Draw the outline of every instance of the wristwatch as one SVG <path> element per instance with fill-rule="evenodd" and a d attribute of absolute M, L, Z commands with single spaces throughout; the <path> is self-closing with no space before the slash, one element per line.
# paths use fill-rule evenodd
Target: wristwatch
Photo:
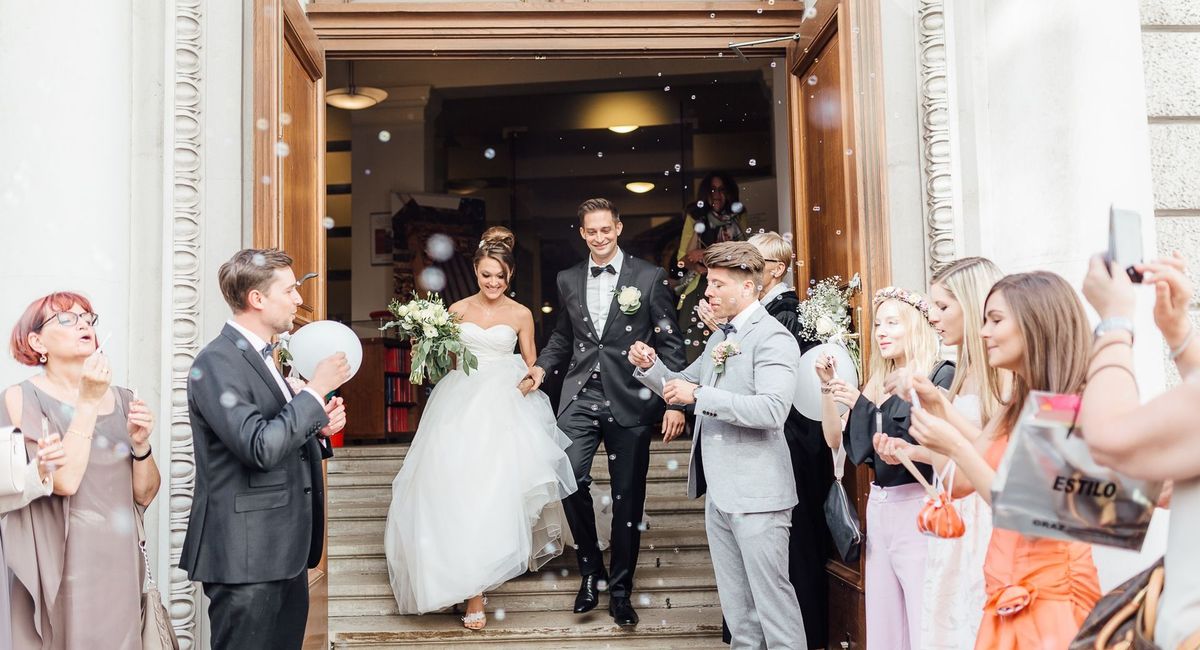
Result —
<path fill-rule="evenodd" d="M 1128 331 L 1132 339 L 1134 336 L 1134 325 L 1131 319 L 1124 317 L 1110 317 L 1102 320 L 1097 326 L 1094 331 L 1094 336 L 1097 338 L 1107 333 L 1114 331 Z"/>

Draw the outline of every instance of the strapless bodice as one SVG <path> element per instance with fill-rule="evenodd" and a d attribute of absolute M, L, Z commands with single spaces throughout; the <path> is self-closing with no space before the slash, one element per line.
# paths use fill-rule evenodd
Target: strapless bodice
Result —
<path fill-rule="evenodd" d="M 510 326 L 506 324 L 499 324 L 484 328 L 472 322 L 461 323 L 462 340 L 466 346 L 476 357 L 481 364 L 486 362 L 512 360 L 517 339 L 516 331 Z"/>

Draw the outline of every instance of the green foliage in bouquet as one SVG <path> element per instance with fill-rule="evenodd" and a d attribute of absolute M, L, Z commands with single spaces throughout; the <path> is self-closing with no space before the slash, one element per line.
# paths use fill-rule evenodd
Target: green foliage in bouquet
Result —
<path fill-rule="evenodd" d="M 802 335 L 809 340 L 842 345 L 848 350 L 855 363 L 860 379 L 862 375 L 861 352 L 858 333 L 852 332 L 853 325 L 850 313 L 850 298 L 861 289 L 861 279 L 856 273 L 847 285 L 843 286 L 840 276 L 834 276 L 818 281 L 807 289 L 807 298 L 797 306 L 798 319 Z"/>
<path fill-rule="evenodd" d="M 431 383 L 436 383 L 453 368 L 453 357 L 457 357 L 458 367 L 468 374 L 478 367 L 478 361 L 461 340 L 461 328 L 458 316 L 450 313 L 437 293 L 427 293 L 423 300 L 414 292 L 412 300 L 402 303 L 394 298 L 388 308 L 395 318 L 381 327 L 381 331 L 395 329 L 399 338 L 410 342 L 412 364 L 410 376 L 410 382 L 416 385 L 423 384 L 427 377 Z"/>

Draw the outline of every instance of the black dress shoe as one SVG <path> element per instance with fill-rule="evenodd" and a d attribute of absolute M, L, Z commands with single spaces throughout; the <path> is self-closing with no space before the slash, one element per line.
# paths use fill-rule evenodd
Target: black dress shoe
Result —
<path fill-rule="evenodd" d="M 605 575 L 601 573 L 595 573 L 583 577 L 574 605 L 574 613 L 580 614 L 585 613 L 593 609 L 597 606 L 599 597 L 599 582 L 607 579 Z"/>
<path fill-rule="evenodd" d="M 609 611 L 617 625 L 621 627 L 632 627 L 638 624 L 639 618 L 628 597 L 612 597 L 610 600 Z"/>

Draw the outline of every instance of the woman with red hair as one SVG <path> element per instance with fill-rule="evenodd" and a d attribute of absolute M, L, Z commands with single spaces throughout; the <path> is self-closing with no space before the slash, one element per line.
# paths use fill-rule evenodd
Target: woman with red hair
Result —
<path fill-rule="evenodd" d="M 41 367 L 42 372 L 3 392 L 0 426 L 15 424 L 25 433 L 27 448 L 35 453 L 39 440 L 59 434 L 65 453 L 52 473 L 52 494 L 5 515 L 6 562 L 14 577 L 9 589 L 13 647 L 25 649 L 140 648 L 142 570 L 137 531 L 141 513 L 158 492 L 160 478 L 148 439 L 155 423 L 150 410 L 127 389 L 112 387 L 109 360 L 98 347 L 95 326 L 99 319 L 87 298 L 77 293 L 55 292 L 32 302 L 13 329 L 10 346 L 13 357 L 25 365 Z"/>

